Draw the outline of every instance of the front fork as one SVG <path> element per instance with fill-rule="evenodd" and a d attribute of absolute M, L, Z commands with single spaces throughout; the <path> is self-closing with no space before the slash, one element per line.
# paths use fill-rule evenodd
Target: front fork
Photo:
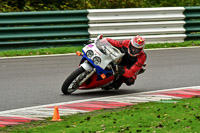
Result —
<path fill-rule="evenodd" d="M 85 75 L 87 76 L 85 77 L 79 82 L 79 86 L 80 86 L 86 81 L 95 73 L 96 69 L 94 67 L 93 69 L 90 73 L 89 71 L 89 74 Z"/>

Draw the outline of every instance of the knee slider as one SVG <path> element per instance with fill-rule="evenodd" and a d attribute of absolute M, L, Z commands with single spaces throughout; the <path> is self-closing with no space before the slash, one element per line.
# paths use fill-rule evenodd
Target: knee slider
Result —
<path fill-rule="evenodd" d="M 125 80 L 126 85 L 129 86 L 134 84 L 135 80 L 133 78 L 129 78 Z"/>

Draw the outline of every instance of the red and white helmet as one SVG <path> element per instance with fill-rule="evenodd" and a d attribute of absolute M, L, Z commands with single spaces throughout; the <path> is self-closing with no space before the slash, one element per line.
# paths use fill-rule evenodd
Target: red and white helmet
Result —
<path fill-rule="evenodd" d="M 145 46 L 145 39 L 141 37 L 138 35 L 136 36 L 130 40 L 129 47 L 128 46 L 128 51 L 131 56 L 138 56 L 143 50 Z"/>

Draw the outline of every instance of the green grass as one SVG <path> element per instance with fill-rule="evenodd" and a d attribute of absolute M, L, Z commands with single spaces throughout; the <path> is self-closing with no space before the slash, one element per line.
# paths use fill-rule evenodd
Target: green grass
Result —
<path fill-rule="evenodd" d="M 158 48 L 164 48 L 179 47 L 187 47 L 196 46 L 200 46 L 200 41 L 184 41 L 186 42 L 178 43 L 168 43 L 154 44 L 148 44 L 144 47 L 147 49 Z"/>
<path fill-rule="evenodd" d="M 34 132 L 39 133 L 96 133 L 103 133 L 101 132 L 110 133 L 126 133 L 124 132 L 131 133 L 166 133 L 198 133 L 200 130 L 200 98 L 192 98 L 190 99 L 183 99 L 176 102 L 155 102 L 143 103 L 125 108 L 109 110 L 104 110 L 70 116 L 61 117 L 65 121 L 58 122 L 54 122 L 48 121 L 52 118 L 50 118 L 44 121 L 30 123 L 18 126 L 10 127 L 0 128 L 0 132 L 26 133 L 30 133 Z"/>
<path fill-rule="evenodd" d="M 80 52 L 83 47 L 82 46 L 78 46 L 76 47 L 62 47 L 52 48 L 36 49 L 20 50 L 14 50 L 4 51 L 0 51 L 0 57 L 5 57 L 20 56 L 27 56 L 42 55 L 60 54 L 71 53 L 75 53 L 78 49 Z"/>
<path fill-rule="evenodd" d="M 0 51 L 0 57 L 4 57 L 21 56 L 26 56 L 41 55 L 58 54 L 74 53 L 78 50 L 81 51 L 82 47 L 83 46 L 78 46 L 80 47 L 63 47 L 53 48 L 37 49 L 20 50 L 14 50 L 4 51 Z M 147 44 L 145 48 L 146 49 L 158 48 L 162 48 L 179 47 L 183 47 L 196 46 L 200 46 L 200 41 L 184 41 L 186 42 L 178 43 L 171 43 L 155 44 Z"/>

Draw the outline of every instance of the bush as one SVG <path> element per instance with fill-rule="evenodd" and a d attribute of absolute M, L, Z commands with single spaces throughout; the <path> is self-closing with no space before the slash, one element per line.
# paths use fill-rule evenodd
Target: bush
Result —
<path fill-rule="evenodd" d="M 30 11 L 34 11 L 63 10 L 70 10 L 89 9 L 104 9 L 123 8 L 129 8 L 158 7 L 168 7 L 187 6 L 200 6 L 200 1 L 198 0 L 72 0 L 56 0 L 58 1 L 52 0 L 5 0 L 3 1 L 1 0 L 0 11 L 1 12 L 15 12 Z"/>

